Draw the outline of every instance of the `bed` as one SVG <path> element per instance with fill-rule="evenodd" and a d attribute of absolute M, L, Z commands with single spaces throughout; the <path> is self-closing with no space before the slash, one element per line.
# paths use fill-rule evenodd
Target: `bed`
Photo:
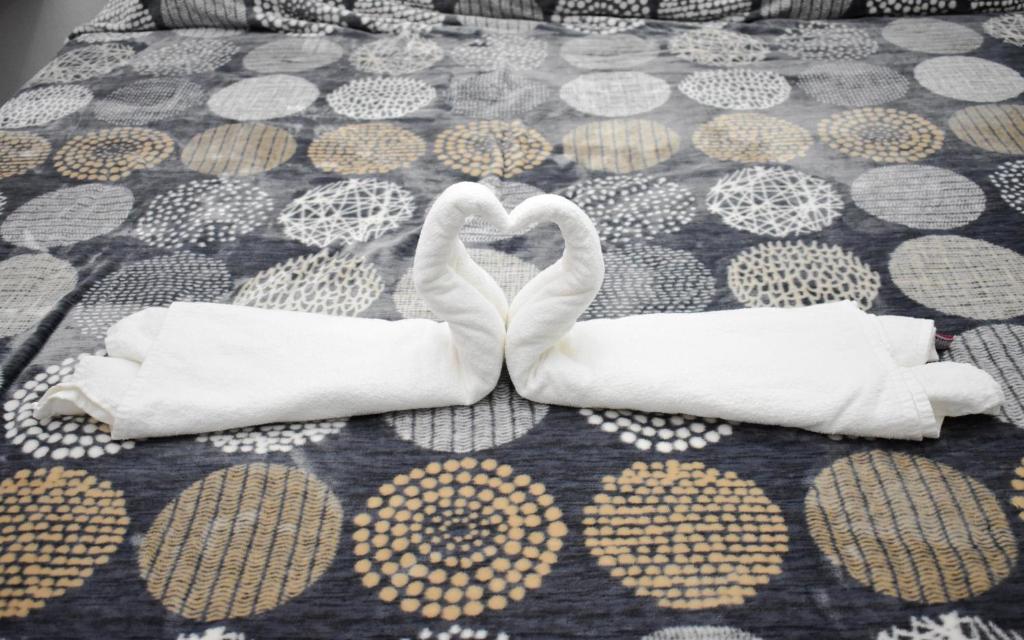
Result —
<path fill-rule="evenodd" d="M 0 444 L 0 635 L 6 638 L 367 639 L 403 638 L 729 640 L 838 638 L 1012 640 L 1024 634 L 1019 539 L 1024 533 L 1024 104 L 1024 15 L 1014 0 L 413 0 L 115 0 L 0 110 L 0 358 L 4 437 Z M 77 355 L 101 352 L 106 328 L 137 309 L 187 300 L 393 319 L 431 316 L 413 289 L 410 272 L 419 226 L 434 195 L 458 180 L 482 181 L 509 207 L 540 191 L 562 193 L 582 206 L 598 225 L 608 266 L 605 285 L 587 317 L 806 304 L 846 298 L 873 312 L 935 318 L 943 357 L 979 365 L 1002 382 L 1007 399 L 1001 414 L 949 420 L 940 440 L 917 443 L 838 438 L 704 417 L 545 406 L 520 399 L 506 379 L 478 405 L 250 428 L 168 440 L 112 441 L 105 425 L 81 418 L 33 419 L 33 402 L 72 370 Z M 471 253 L 511 294 L 560 254 L 561 240 L 544 227 L 513 238 L 472 222 L 461 234 Z"/>

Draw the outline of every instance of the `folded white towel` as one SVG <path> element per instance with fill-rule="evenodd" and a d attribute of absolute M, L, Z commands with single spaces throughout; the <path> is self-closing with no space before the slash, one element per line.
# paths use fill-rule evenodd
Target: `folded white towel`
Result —
<path fill-rule="evenodd" d="M 443 321 L 349 319 L 224 305 L 177 303 L 166 309 L 148 309 L 118 322 L 107 335 L 108 358 L 84 357 L 70 380 L 52 388 L 39 402 L 37 417 L 85 412 L 111 425 L 114 438 L 167 436 L 276 422 L 299 421 L 478 402 L 495 387 L 504 354 L 515 389 L 528 399 L 551 404 L 688 414 L 800 428 L 825 433 L 911 439 L 938 436 L 943 417 L 994 411 L 1001 402 L 1001 388 L 988 374 L 966 364 L 936 363 L 932 321 L 866 314 L 850 301 L 796 309 L 750 309 L 693 314 L 661 314 L 576 322 L 602 286 L 604 267 L 598 236 L 590 219 L 574 204 L 553 194 L 530 198 L 508 214 L 487 187 L 465 182 L 447 189 L 428 212 L 415 257 L 414 278 L 419 294 Z M 497 283 L 468 257 L 457 233 L 471 215 L 512 234 L 547 221 L 558 225 L 566 242 L 563 257 L 523 287 L 510 306 Z"/>

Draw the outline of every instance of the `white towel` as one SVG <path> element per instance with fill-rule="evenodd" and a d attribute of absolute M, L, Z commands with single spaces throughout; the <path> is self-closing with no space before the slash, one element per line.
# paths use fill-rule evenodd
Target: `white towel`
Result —
<path fill-rule="evenodd" d="M 51 389 L 40 401 L 37 417 L 83 412 L 111 424 L 114 438 L 167 436 L 276 422 L 305 421 L 407 409 L 474 403 L 494 389 L 504 353 L 514 386 L 525 398 L 550 404 L 688 414 L 799 428 L 825 433 L 911 439 L 938 436 L 943 417 L 994 411 L 1001 402 L 1001 387 L 987 374 L 969 365 L 934 362 L 934 326 L 932 321 L 866 314 L 849 301 L 796 309 L 751 309 L 690 314 L 661 314 L 576 322 L 602 286 L 604 267 L 598 236 L 589 218 L 569 200 L 548 194 L 526 200 L 509 215 L 487 187 L 465 182 L 447 189 L 428 213 L 417 249 L 413 274 L 418 292 L 444 322 L 349 319 L 221 305 L 182 303 L 141 312 L 117 323 L 107 335 L 108 358 L 84 357 L 71 379 Z M 469 258 L 457 235 L 465 219 L 473 215 L 505 232 L 518 233 L 538 223 L 555 222 L 565 238 L 564 256 L 521 289 L 510 307 L 496 282 Z"/>

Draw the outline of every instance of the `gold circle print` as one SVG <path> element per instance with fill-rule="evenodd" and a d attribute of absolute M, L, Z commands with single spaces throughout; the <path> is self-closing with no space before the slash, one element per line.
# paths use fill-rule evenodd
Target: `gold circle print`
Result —
<path fill-rule="evenodd" d="M 426 151 L 426 144 L 419 136 L 397 125 L 385 121 L 343 126 L 321 136 L 314 140 L 309 149 L 309 156 L 314 165 L 322 171 L 343 174 L 361 174 L 384 173 L 410 165 Z"/>
<path fill-rule="evenodd" d="M 23 469 L 0 481 L 0 618 L 23 617 L 71 589 L 81 587 L 96 567 L 107 563 L 124 539 L 129 523 L 123 493 L 83 471 L 54 468 Z"/>
<path fill-rule="evenodd" d="M 342 506 L 324 483 L 300 469 L 280 465 L 248 464 L 218 470 L 191 485 L 161 511 L 145 536 L 138 555 L 139 568 L 150 594 L 169 610 L 191 620 L 209 622 L 264 613 L 297 596 L 321 577 L 336 556 L 342 522 Z"/>
<path fill-rule="evenodd" d="M 807 153 L 813 142 L 810 132 L 797 125 L 779 118 L 758 113 L 737 113 L 721 115 L 699 126 L 693 135 L 693 145 L 710 157 L 725 161 L 748 162 L 788 162 Z"/>
<path fill-rule="evenodd" d="M 616 173 L 627 173 L 647 169 L 667 160 L 681 148 L 681 140 L 677 133 L 661 123 L 643 119 L 626 119 L 622 120 L 606 120 L 579 125 L 563 138 L 564 153 L 590 171 L 604 171 Z"/>
<path fill-rule="evenodd" d="M 744 603 L 782 569 L 783 556 L 789 549 L 789 534 L 780 510 L 754 482 L 697 462 L 637 462 L 617 476 L 605 476 L 602 481 L 603 489 L 584 510 L 584 533 L 587 546 L 600 565 L 638 596 L 654 598 L 661 607 L 685 610 L 696 610 Z"/>
<path fill-rule="evenodd" d="M 183 149 L 181 155 L 182 163 L 194 171 L 214 176 L 250 176 L 269 171 L 286 162 L 294 155 L 297 145 L 293 136 L 283 129 L 261 123 L 240 123 L 217 126 L 194 136 Z"/>
<path fill-rule="evenodd" d="M 354 517 L 356 569 L 365 587 L 376 590 L 381 601 L 397 604 L 405 613 L 417 612 L 427 618 L 454 620 L 463 616 L 478 616 L 486 610 L 503 610 L 512 602 L 522 600 L 528 591 L 539 588 L 558 557 L 567 530 L 560 511 L 543 485 L 497 461 L 466 458 L 430 464 L 395 477 L 367 501 L 367 511 Z"/>
<path fill-rule="evenodd" d="M 441 161 L 449 168 L 474 177 L 490 175 L 502 178 L 509 178 L 540 165 L 551 152 L 551 144 L 537 131 L 526 127 L 519 121 L 509 122 L 497 120 L 482 120 L 457 125 L 441 133 L 435 142 L 434 151 Z"/>
<path fill-rule="evenodd" d="M 137 170 L 154 167 L 168 158 L 174 150 L 174 141 L 167 134 L 150 129 L 130 127 L 123 127 L 96 131 L 76 136 L 57 151 L 54 158 L 54 166 L 60 174 L 71 179 L 109 182 L 122 180 Z"/>
<path fill-rule="evenodd" d="M 842 568 L 858 582 L 882 594 L 917 603 L 942 604 L 977 596 L 996 586 L 1013 571 L 1018 555 L 1016 539 L 996 497 L 982 484 L 950 467 L 920 456 L 877 450 L 841 458 L 818 474 L 804 500 L 808 528 L 816 544 L 831 563 Z"/>
<path fill-rule="evenodd" d="M 45 139 L 32 133 L 22 132 L 0 131 L 0 179 L 21 175 L 33 169 L 45 161 L 51 150 L 51 144 Z"/>
<path fill-rule="evenodd" d="M 916 114 L 889 108 L 869 107 L 838 113 L 819 122 L 818 132 L 823 141 L 834 149 L 852 157 L 868 159 L 875 162 L 896 163 L 917 162 L 939 151 L 944 141 L 944 132 L 928 120 Z"/>

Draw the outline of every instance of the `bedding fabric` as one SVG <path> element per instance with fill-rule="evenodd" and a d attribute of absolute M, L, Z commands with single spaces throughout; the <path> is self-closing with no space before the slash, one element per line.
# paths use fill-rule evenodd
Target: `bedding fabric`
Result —
<path fill-rule="evenodd" d="M 1024 507 L 1024 256 L 1024 105 L 1024 16 L 964 12 L 1017 7 L 989 2 L 681 3 L 564 3 L 442 3 L 172 0 L 145 2 L 115 1 L 0 111 L 0 353 L 5 438 L 0 447 L 0 636 L 7 638 L 433 638 L 731 640 L 799 638 L 1014 639 L 1024 633 L 1019 545 Z M 870 312 L 935 319 L 947 360 L 977 364 L 1001 382 L 1007 401 L 999 416 L 949 419 L 939 440 L 915 443 L 844 439 L 704 417 L 559 407 L 528 402 L 513 392 L 504 373 L 495 392 L 472 407 L 414 411 L 147 441 L 111 441 L 107 426 L 81 418 L 33 419 L 34 402 L 70 373 L 79 354 L 95 354 L 108 327 L 139 309 L 178 301 L 217 302 L 368 318 L 434 318 L 415 293 L 410 269 L 421 220 L 434 195 L 466 178 L 490 185 L 508 207 L 537 192 L 561 192 L 585 209 L 598 224 L 608 273 L 587 319 L 850 300 Z M 472 220 L 461 233 L 471 256 L 511 294 L 561 253 L 561 237 L 548 227 L 506 237 Z M 944 12 L 966 15 L 810 20 L 880 14 Z"/>

